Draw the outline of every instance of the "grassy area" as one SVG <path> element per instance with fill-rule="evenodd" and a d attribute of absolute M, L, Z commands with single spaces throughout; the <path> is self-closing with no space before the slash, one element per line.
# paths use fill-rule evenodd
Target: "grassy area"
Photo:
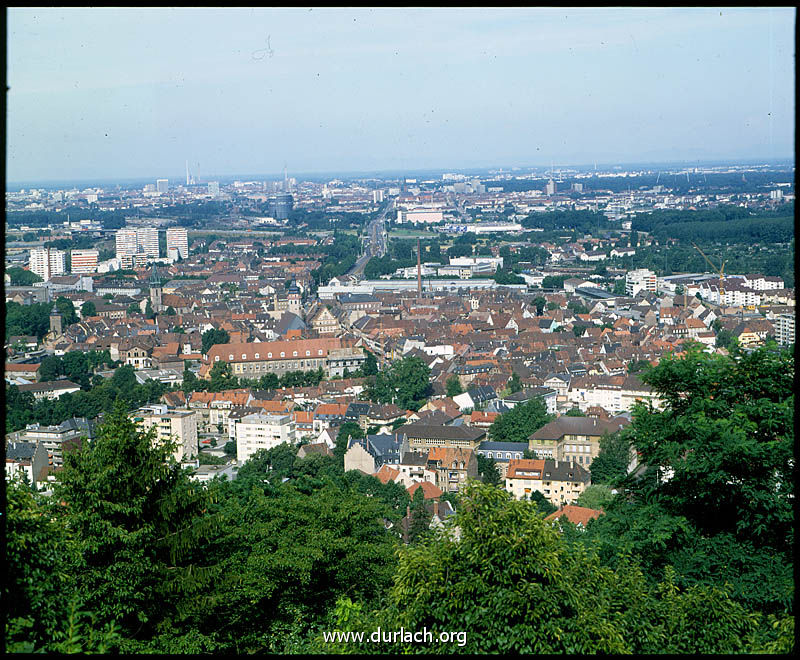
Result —
<path fill-rule="evenodd" d="M 406 238 L 430 238 L 435 235 L 431 232 L 407 229 L 392 229 L 388 234 L 389 238 L 399 238 L 397 239 Z"/>

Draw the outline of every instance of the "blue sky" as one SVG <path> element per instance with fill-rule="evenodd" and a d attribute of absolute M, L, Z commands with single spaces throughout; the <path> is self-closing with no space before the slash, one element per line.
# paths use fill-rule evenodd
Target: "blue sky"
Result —
<path fill-rule="evenodd" d="M 401 169 L 533 166 L 649 161 L 793 158 L 794 148 L 794 8 L 573 9 L 565 8 L 453 9 L 333 8 L 255 9 L 54 9 L 8 8 L 7 180 L 11 181 L 183 177 L 185 159 L 200 178 L 249 173 L 312 172 Z"/>

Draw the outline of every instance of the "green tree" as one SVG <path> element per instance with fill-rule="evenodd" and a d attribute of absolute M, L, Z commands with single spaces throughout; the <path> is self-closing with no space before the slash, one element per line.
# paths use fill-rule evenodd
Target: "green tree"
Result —
<path fill-rule="evenodd" d="M 541 316 L 545 307 L 547 303 L 546 299 L 542 296 L 538 296 L 533 299 L 532 304 L 536 307 L 537 315 Z"/>
<path fill-rule="evenodd" d="M 63 569 L 76 561 L 77 546 L 71 537 L 71 531 L 62 518 L 54 513 L 53 503 L 32 491 L 15 478 L 6 484 L 6 564 L 9 572 L 3 588 L 6 615 L 5 646 L 7 652 L 105 653 L 119 647 L 120 637 L 113 622 L 100 626 L 92 612 L 85 612 L 81 595 L 75 588 L 69 574 Z"/>
<path fill-rule="evenodd" d="M 203 333 L 201 337 L 202 341 L 202 345 L 201 350 L 203 355 L 207 355 L 211 346 L 218 344 L 226 344 L 230 342 L 230 337 L 226 330 L 212 328 Z"/>
<path fill-rule="evenodd" d="M 576 505 L 596 509 L 606 509 L 609 505 L 614 496 L 610 486 L 602 484 L 591 484 L 583 491 L 576 501 Z"/>
<path fill-rule="evenodd" d="M 440 631 L 468 631 L 451 647 L 465 653 L 560 653 L 741 652 L 747 649 L 758 619 L 717 588 L 697 587 L 681 590 L 675 587 L 673 574 L 667 573 L 659 585 L 650 586 L 634 561 L 624 557 L 616 569 L 608 569 L 583 544 L 571 543 L 528 502 L 512 500 L 508 492 L 474 482 L 465 490 L 466 504 L 460 506 L 453 523 L 461 531 L 457 540 L 448 528 L 400 551 L 397 571 L 387 606 L 366 615 L 356 613 L 354 624 L 365 630 L 374 630 L 379 624 L 383 630 L 432 630 L 434 643 L 411 644 L 409 640 L 397 640 L 381 645 L 382 652 L 441 652 L 443 648 L 436 635 Z M 357 650 L 357 643 L 343 649 L 340 643 L 337 650 Z"/>
<path fill-rule="evenodd" d="M 565 413 L 565 416 L 574 417 L 585 417 L 585 414 L 577 407 L 573 407 Z"/>
<path fill-rule="evenodd" d="M 232 377 L 230 364 L 226 362 L 216 362 L 210 372 L 210 378 L 208 386 L 208 391 L 213 392 L 218 392 L 237 388 L 239 385 L 239 379 L 233 376 Z"/>
<path fill-rule="evenodd" d="M 791 614 L 793 599 L 793 489 L 796 476 L 793 452 L 794 353 L 773 344 L 745 353 L 727 356 L 705 354 L 700 347 L 690 346 L 683 358 L 665 357 L 641 378 L 664 400 L 665 408 L 659 412 L 639 403 L 634 409 L 633 422 L 625 432 L 639 455 L 642 468 L 620 483 L 621 494 L 587 536 L 599 543 L 610 558 L 618 547 L 628 547 L 640 560 L 650 576 L 658 576 L 668 564 L 675 567 L 679 585 L 727 585 L 734 599 L 767 614 Z M 594 482 L 598 457 L 590 468 Z"/>
<path fill-rule="evenodd" d="M 551 420 L 552 416 L 547 414 L 545 404 L 538 398 L 521 405 L 517 405 L 511 410 L 500 415 L 492 424 L 489 429 L 489 435 L 493 441 L 504 442 L 514 442 L 527 443 L 530 435 L 542 427 Z"/>
<path fill-rule="evenodd" d="M 18 267 L 10 267 L 12 268 L 7 268 L 5 272 L 11 277 L 11 286 L 30 286 L 35 283 L 43 281 L 41 277 L 31 271 Z"/>
<path fill-rule="evenodd" d="M 484 483 L 492 485 L 501 485 L 502 483 L 499 471 L 496 462 L 493 458 L 488 458 L 480 454 L 476 454 L 478 466 L 478 473 Z"/>
<path fill-rule="evenodd" d="M 62 296 L 56 299 L 55 305 L 62 316 L 63 328 L 78 322 L 78 318 L 72 301 Z"/>
<path fill-rule="evenodd" d="M 421 359 L 415 356 L 408 356 L 395 363 L 388 369 L 380 372 L 375 376 L 373 382 L 367 386 L 367 395 L 370 400 L 382 403 L 394 403 L 402 408 L 417 410 L 422 406 L 432 389 L 429 381 L 430 369 Z"/>
<path fill-rule="evenodd" d="M 377 360 L 374 354 L 370 351 L 366 351 L 366 359 L 359 369 L 359 375 L 363 377 L 376 375 L 378 372 L 378 367 Z"/>
<path fill-rule="evenodd" d="M 163 626 L 169 627 L 203 602 L 197 596 L 218 574 L 216 567 L 206 565 L 199 551 L 200 543 L 215 529 L 217 517 L 203 514 L 209 504 L 207 491 L 190 480 L 173 460 L 174 443 L 154 443 L 154 433 L 141 433 L 127 415 L 123 406 L 119 403 L 100 429 L 93 443 L 65 455 L 63 471 L 54 489 L 55 502 L 63 502 L 62 513 L 78 547 L 77 558 L 66 569 L 73 575 L 79 592 L 86 595 L 86 603 L 97 615 L 100 622 L 116 620 L 130 639 L 143 639 Z"/>
<path fill-rule="evenodd" d="M 365 437 L 364 432 L 358 424 L 354 422 L 345 422 L 340 427 L 335 442 L 335 446 L 333 452 L 338 461 L 343 465 L 344 455 L 347 451 L 347 446 L 350 438 L 360 439 Z"/>
<path fill-rule="evenodd" d="M 95 304 L 91 301 L 86 301 L 81 308 L 81 313 L 83 317 L 95 316 L 96 312 L 96 308 Z"/>
<path fill-rule="evenodd" d="M 626 287 L 624 279 L 618 279 L 614 281 L 613 289 L 612 291 L 614 295 L 620 296 L 624 296 L 626 292 Z"/>
<path fill-rule="evenodd" d="M 150 320 L 155 319 L 156 313 L 153 308 L 149 299 L 148 299 L 146 303 L 145 312 L 145 317 Z"/>
<path fill-rule="evenodd" d="M 424 493 L 422 488 L 417 488 L 415 491 L 411 501 L 410 510 L 411 517 L 409 523 L 409 528 L 408 533 L 409 543 L 415 543 L 428 533 L 430 522 L 432 517 L 427 510 L 424 504 Z"/>
<path fill-rule="evenodd" d="M 457 375 L 453 374 L 447 379 L 446 384 L 446 390 L 447 396 L 452 397 L 456 396 L 464 392 L 463 388 L 461 384 L 460 380 Z"/>
<path fill-rule="evenodd" d="M 593 460 L 590 466 L 593 483 L 614 485 L 624 478 L 628 472 L 628 466 L 631 461 L 631 442 L 629 436 L 624 432 L 619 432 L 612 434 L 604 433 L 599 442 L 600 450 L 598 454 Z"/>
<path fill-rule="evenodd" d="M 176 314 L 176 312 L 174 308 L 170 306 L 168 306 L 165 313 L 168 316 L 175 316 Z"/>
<path fill-rule="evenodd" d="M 510 394 L 514 393 L 519 392 L 523 389 L 521 380 L 519 376 L 516 372 L 512 372 L 512 374 L 507 384 L 507 388 Z"/>

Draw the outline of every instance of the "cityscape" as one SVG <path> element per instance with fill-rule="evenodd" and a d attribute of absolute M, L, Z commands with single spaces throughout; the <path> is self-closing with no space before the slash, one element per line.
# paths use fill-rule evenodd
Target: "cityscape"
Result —
<path fill-rule="evenodd" d="M 794 649 L 793 582 L 795 263 L 794 93 L 791 8 L 680 10 L 469 9 L 457 20 L 438 9 L 316 10 L 8 10 L 10 60 L 5 230 L 6 470 L 8 651 L 55 653 L 788 653 Z M 665 34 L 703 34 L 709 41 L 689 48 L 708 71 L 724 71 L 705 51 L 723 52 L 751 26 L 753 31 L 738 57 L 771 61 L 766 83 L 747 67 L 768 122 L 731 110 L 710 128 L 699 109 L 677 127 L 665 96 L 659 127 L 587 137 L 583 148 L 556 115 L 542 114 L 565 139 L 508 137 L 517 116 L 470 91 L 477 122 L 493 106 L 497 123 L 468 130 L 481 160 L 465 155 L 463 140 L 419 142 L 422 129 L 382 115 L 383 98 L 359 132 L 361 94 L 354 86 L 351 106 L 332 90 L 327 107 L 305 108 L 305 54 L 286 55 L 279 27 L 297 29 L 298 47 L 319 55 L 324 87 L 351 74 L 330 59 L 373 56 L 366 68 L 416 62 L 418 43 L 399 27 L 428 32 L 449 24 L 452 49 L 480 30 L 489 52 L 516 52 L 521 64 L 548 44 L 546 24 L 573 41 L 588 71 L 640 52 L 677 54 L 683 48 L 652 29 L 660 19 Z M 194 72 L 178 82 L 178 58 L 152 85 L 178 106 L 155 102 L 167 124 L 183 102 L 193 139 L 161 139 L 162 125 L 131 139 L 111 115 L 133 113 L 130 89 L 147 90 L 141 68 L 118 69 L 131 80 L 112 93 L 98 127 L 126 157 L 110 157 L 105 137 L 84 132 L 99 88 L 35 87 L 48 64 L 22 59 L 28 47 L 71 24 L 88 52 L 105 52 L 120 65 L 142 29 L 152 50 L 166 57 L 168 33 L 178 24 L 212 35 L 212 23 L 239 27 L 261 47 L 246 50 L 252 78 L 220 80 L 220 94 L 239 99 L 230 84 L 262 84 L 264 66 L 289 67 L 266 77 L 277 99 L 297 94 L 296 118 L 275 110 L 281 131 L 252 152 L 263 128 L 245 129 L 251 108 L 218 115 L 231 140 L 216 156 L 201 136 L 206 109 L 188 112 Z M 59 121 L 78 151 L 29 132 L 44 104 L 64 109 Z M 362 148 L 364 136 L 408 131 L 409 143 Z M 427 105 L 447 109 L 449 101 L 395 73 L 398 89 L 428 91 Z M 503 81 L 511 61 L 474 63 L 475 81 L 487 66 Z M 185 50 L 213 76 L 223 71 L 187 42 Z M 309 116 L 329 123 L 329 131 L 300 136 Z M 596 51 L 585 41 L 594 26 L 612 43 Z M 308 37 L 315 25 L 328 26 L 333 42 Z M 507 143 L 489 152 L 481 132 Z M 110 64 L 93 60 L 99 86 Z M 650 81 L 641 83 L 641 111 L 646 112 Z M 226 38 L 208 48 L 224 60 Z M 522 88 L 514 99 L 538 113 Z"/>

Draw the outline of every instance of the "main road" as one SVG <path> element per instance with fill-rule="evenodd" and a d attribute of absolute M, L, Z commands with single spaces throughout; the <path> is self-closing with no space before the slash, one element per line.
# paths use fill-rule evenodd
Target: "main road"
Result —
<path fill-rule="evenodd" d="M 394 202 L 390 199 L 379 215 L 368 224 L 363 253 L 359 258 L 354 266 L 349 270 L 347 274 L 359 277 L 363 276 L 363 271 L 369 259 L 375 256 L 381 257 L 386 254 L 387 246 L 387 237 L 384 223 L 387 214 L 394 206 Z"/>

